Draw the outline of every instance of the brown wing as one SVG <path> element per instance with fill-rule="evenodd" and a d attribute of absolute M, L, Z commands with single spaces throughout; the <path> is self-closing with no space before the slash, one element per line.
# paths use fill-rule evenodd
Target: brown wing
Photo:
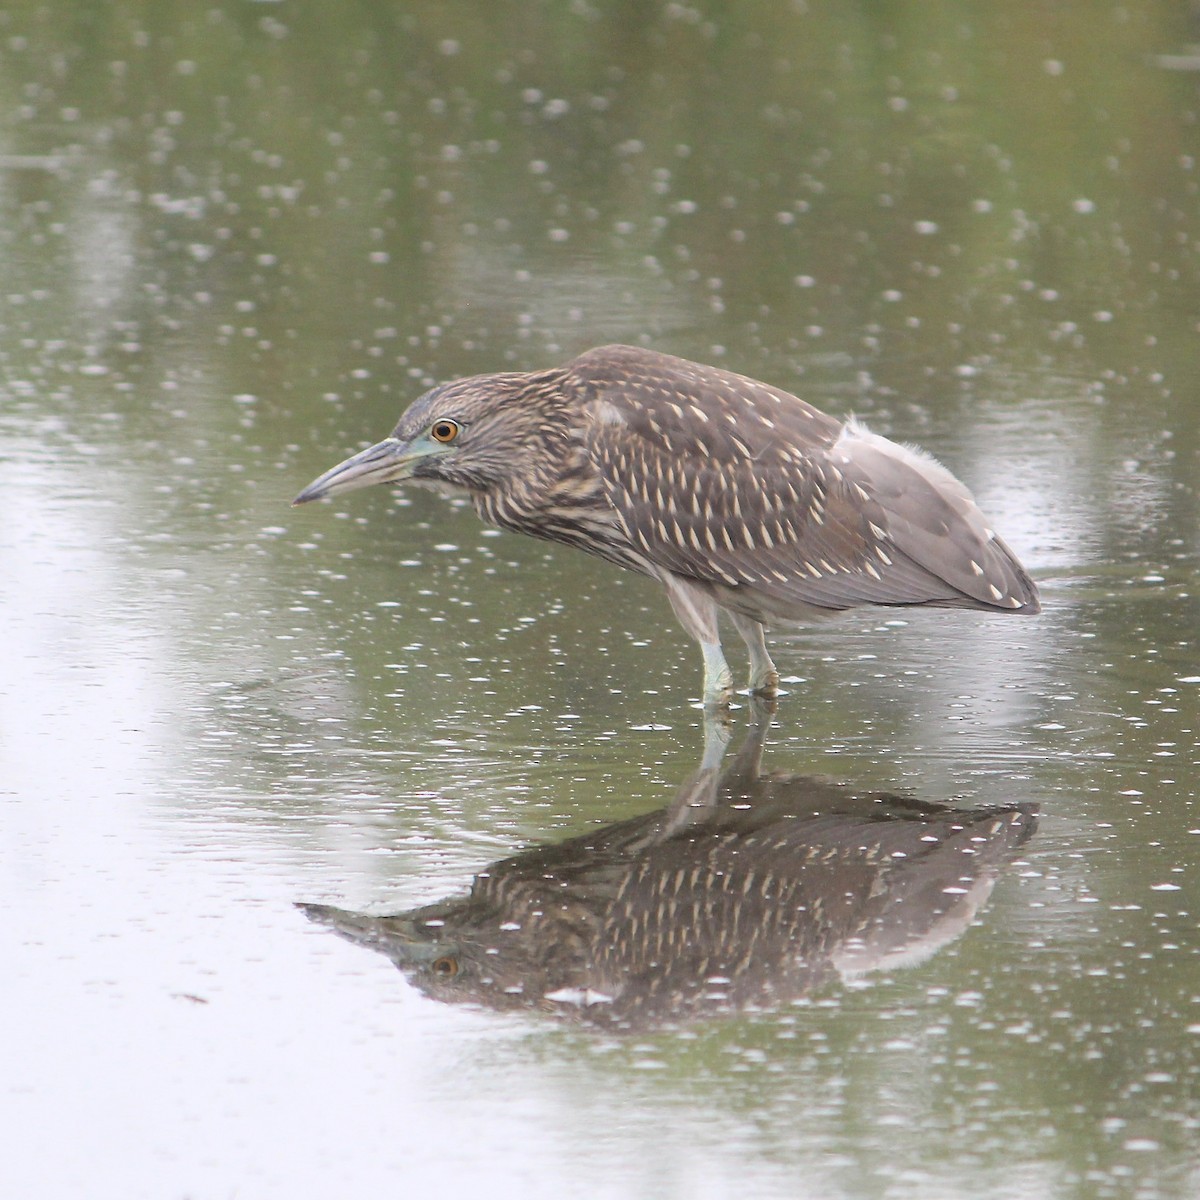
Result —
<path fill-rule="evenodd" d="M 1004 607 L 986 588 L 996 572 L 985 553 L 1003 544 L 989 538 L 981 516 L 974 523 L 959 512 L 963 497 L 977 515 L 965 488 L 940 468 L 922 474 L 923 458 L 872 435 L 846 436 L 848 427 L 789 394 L 738 375 L 633 347 L 604 347 L 581 356 L 571 366 L 566 379 L 591 416 L 587 447 L 634 545 L 658 568 L 768 600 L 746 605 L 784 617 L 807 606 L 840 609 L 863 604 L 959 604 Z M 872 476 L 883 475 L 878 495 Z M 991 584 L 1009 598 L 1007 585 Z"/>
<path fill-rule="evenodd" d="M 957 591 L 963 604 L 973 601 L 982 607 L 1035 613 L 1041 610 L 1036 587 L 1006 544 L 994 533 L 966 487 L 930 456 L 873 434 L 851 421 L 831 453 L 836 465 L 884 509 L 888 537 L 906 557 Z"/>

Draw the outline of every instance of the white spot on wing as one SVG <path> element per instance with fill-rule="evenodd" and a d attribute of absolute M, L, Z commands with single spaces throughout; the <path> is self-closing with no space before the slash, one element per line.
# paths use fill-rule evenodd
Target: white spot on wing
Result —
<path fill-rule="evenodd" d="M 592 411 L 595 417 L 601 424 L 615 426 L 626 426 L 628 423 L 623 413 L 613 404 L 605 400 L 598 400 L 592 406 Z"/>

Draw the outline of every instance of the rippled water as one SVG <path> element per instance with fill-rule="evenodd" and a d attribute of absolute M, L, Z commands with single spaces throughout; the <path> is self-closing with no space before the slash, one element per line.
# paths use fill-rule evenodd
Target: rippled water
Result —
<path fill-rule="evenodd" d="M 1200 1000 L 1197 923 L 1200 573 L 1196 26 L 1186 5 L 1147 2 L 1037 10 L 933 4 L 900 11 L 597 5 L 302 11 L 283 6 L 15 6 L 0 14 L 0 512 L 0 893 L 4 930 L 5 1193 L 45 1196 L 318 1196 L 433 1188 L 527 1196 L 1188 1197 L 1198 1190 Z M 787 691 L 761 748 L 772 799 L 826 823 L 761 868 L 738 813 L 766 811 L 749 783 L 691 810 L 706 747 L 698 656 L 654 585 L 576 554 L 483 528 L 471 512 L 424 494 L 362 493 L 293 511 L 288 500 L 323 468 L 388 431 L 402 407 L 436 378 L 549 365 L 609 340 L 640 342 L 751 373 L 935 452 L 964 479 L 1039 581 L 1046 611 L 1029 622 L 950 612 L 858 611 L 772 639 Z M 613 946 L 671 945 L 690 954 L 743 921 L 759 932 L 781 909 L 719 906 L 697 880 L 690 924 L 639 898 L 633 880 L 667 880 L 721 843 L 764 889 L 811 886 L 798 864 L 848 819 L 830 796 L 903 796 L 933 846 L 953 843 L 937 820 L 1022 813 L 1024 839 L 976 859 L 961 908 L 909 930 L 882 901 L 923 878 L 891 855 L 908 826 L 873 822 L 832 891 L 863 900 L 845 920 L 791 931 L 822 969 L 784 986 L 781 960 L 708 949 L 700 1012 L 669 989 L 653 1020 L 605 1020 Z M 355 946 L 296 905 L 342 909 L 342 926 L 444 903 L 530 870 L 608 932 L 551 983 L 528 971 L 517 1004 L 446 991 L 446 952 L 398 972 L 396 940 Z M 754 723 L 745 699 L 733 715 L 728 769 Z M 477 978 L 457 925 L 451 988 Z M 543 957 L 574 943 L 558 933 L 535 944 Z"/>

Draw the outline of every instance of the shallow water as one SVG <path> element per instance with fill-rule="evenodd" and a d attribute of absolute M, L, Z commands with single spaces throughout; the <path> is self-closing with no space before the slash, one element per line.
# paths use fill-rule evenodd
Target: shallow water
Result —
<path fill-rule="evenodd" d="M 434 1187 L 526 1196 L 1191 1197 L 1200 1187 L 1200 968 L 1197 957 L 1200 504 L 1197 28 L 1183 5 L 1150 2 L 1023 13 L 982 5 L 760 14 L 686 5 L 297 11 L 283 6 L 10 6 L 0 17 L 0 512 L 0 905 L 4 910 L 4 1182 L 13 1196 L 328 1196 Z M 920 956 L 779 999 L 629 1031 L 595 1028 L 576 1013 L 443 1002 L 378 955 L 308 921 L 297 902 L 392 914 L 462 894 L 489 864 L 667 808 L 703 761 L 699 658 L 654 585 L 573 553 L 496 532 L 432 495 L 366 492 L 293 511 L 289 499 L 323 468 L 388 431 L 402 407 L 434 380 L 481 370 L 543 367 L 610 339 L 645 343 L 754 374 L 935 453 L 963 478 L 1041 584 L 1045 613 L 1025 621 L 950 612 L 858 611 L 772 639 L 787 691 L 765 740 L 763 768 L 967 809 L 1037 807 L 1037 830 L 1002 866 L 968 928 Z M 734 711 L 734 751 L 753 714 Z"/>

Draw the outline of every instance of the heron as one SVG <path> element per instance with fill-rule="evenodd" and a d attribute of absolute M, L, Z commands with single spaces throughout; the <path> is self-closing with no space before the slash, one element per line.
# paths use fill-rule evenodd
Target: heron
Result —
<path fill-rule="evenodd" d="M 732 675 L 722 648 L 718 617 L 725 614 L 748 648 L 750 694 L 777 696 L 780 676 L 766 646 L 767 629 L 861 606 L 960 608 L 1026 615 L 1041 611 L 1037 588 L 1012 551 L 992 528 L 965 485 L 928 453 L 873 433 L 855 417 L 833 417 L 785 390 L 733 372 L 640 347 L 613 344 L 589 350 L 560 368 L 478 375 L 439 384 L 413 402 L 388 437 L 334 466 L 297 495 L 296 505 L 375 484 L 414 483 L 469 500 L 481 518 L 505 529 L 572 546 L 660 581 L 680 622 L 702 649 L 704 708 L 726 710 L 733 697 Z"/>
<path fill-rule="evenodd" d="M 560 843 L 532 846 L 481 869 L 467 892 L 392 915 L 361 913 L 318 904 L 300 905 L 309 918 L 389 957 L 415 986 L 434 999 L 501 1010 L 546 1012 L 594 1026 L 639 1031 L 752 1009 L 783 1007 L 849 977 L 923 961 L 956 938 L 975 920 L 1000 875 L 1037 828 L 1037 807 L 1026 802 L 968 809 L 860 788 L 847 781 L 760 767 L 770 720 L 768 702 L 751 700 L 752 721 L 733 763 L 707 762 L 678 788 L 668 807 L 595 828 Z"/>

